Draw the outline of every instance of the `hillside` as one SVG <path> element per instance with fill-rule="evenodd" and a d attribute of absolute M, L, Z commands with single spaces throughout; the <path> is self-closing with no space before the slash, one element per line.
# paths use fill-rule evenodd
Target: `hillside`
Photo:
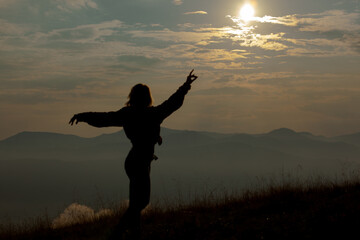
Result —
<path fill-rule="evenodd" d="M 360 207 L 358 203 L 360 196 L 360 182 L 356 180 L 350 182 L 346 181 L 342 183 L 328 183 L 320 182 L 308 186 L 304 185 L 285 184 L 276 186 L 272 185 L 257 191 L 249 191 L 236 195 L 229 195 L 225 194 L 218 198 L 213 198 L 210 194 L 187 205 L 179 205 L 166 210 L 154 207 L 144 214 L 142 222 L 142 239 L 175 240 L 189 239 L 194 240 L 262 239 L 354 239 L 358 234 Z M 71 239 L 107 239 L 116 220 L 122 213 L 118 211 L 115 215 L 104 217 L 85 223 L 58 229 L 51 230 L 50 223 L 45 220 L 34 222 L 32 226 L 26 225 L 20 228 L 4 229 L 0 232 L 0 239 L 56 239 L 60 240 Z"/>

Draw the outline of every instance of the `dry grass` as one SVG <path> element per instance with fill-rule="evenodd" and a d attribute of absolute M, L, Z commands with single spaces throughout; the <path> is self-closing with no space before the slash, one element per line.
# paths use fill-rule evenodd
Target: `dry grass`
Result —
<path fill-rule="evenodd" d="M 324 239 L 351 239 L 358 234 L 358 226 L 360 226 L 360 182 L 359 177 L 340 181 L 327 181 L 320 179 L 305 182 L 271 181 L 263 185 L 256 190 L 239 193 L 223 193 L 220 197 L 210 194 L 196 198 L 191 204 L 184 205 L 179 202 L 166 208 L 153 206 L 143 214 L 142 226 L 142 239 L 186 239 L 190 240 L 201 239 Z M 45 217 L 32 220 L 26 224 L 1 226 L 0 231 L 0 239 L 69 239 L 73 240 L 80 239 L 106 239 L 116 221 L 122 214 L 124 208 L 114 209 L 114 215 L 96 218 L 83 223 L 57 229 L 52 229 L 50 220 Z"/>

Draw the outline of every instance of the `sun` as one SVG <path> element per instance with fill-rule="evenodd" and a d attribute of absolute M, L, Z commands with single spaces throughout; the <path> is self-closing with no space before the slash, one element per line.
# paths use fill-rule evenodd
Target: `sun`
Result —
<path fill-rule="evenodd" d="M 253 19 L 255 12 L 254 7 L 250 4 L 246 4 L 241 8 L 240 13 L 240 18 L 245 21 L 247 21 L 251 20 L 252 17 Z"/>

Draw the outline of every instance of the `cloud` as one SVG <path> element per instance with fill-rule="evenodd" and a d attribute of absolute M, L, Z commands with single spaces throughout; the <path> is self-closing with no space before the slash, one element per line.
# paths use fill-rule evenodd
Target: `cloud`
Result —
<path fill-rule="evenodd" d="M 96 3 L 92 0 L 56 0 L 57 6 L 57 8 L 64 11 L 77 10 L 84 8 L 87 8 L 98 9 L 98 7 Z"/>
<path fill-rule="evenodd" d="M 122 55 L 118 57 L 117 56 L 117 61 L 123 63 L 135 63 L 141 65 L 147 65 L 147 66 L 159 63 L 161 60 L 156 58 L 152 58 L 144 56 L 128 55 Z"/>
<path fill-rule="evenodd" d="M 149 68 L 153 67 L 163 61 L 157 58 L 153 58 L 144 56 L 130 55 L 121 55 L 116 58 L 116 60 L 117 64 L 111 66 L 111 68 L 118 69 L 120 69 L 132 72 L 137 72 L 145 69 L 149 70 Z"/>
<path fill-rule="evenodd" d="M 209 14 L 205 11 L 194 11 L 192 12 L 186 12 L 183 14 L 188 15 L 204 15 Z"/>
<path fill-rule="evenodd" d="M 173 4 L 178 5 L 182 5 L 183 4 L 183 0 L 173 0 L 173 2 L 172 0 Z"/>
<path fill-rule="evenodd" d="M 250 34 L 247 38 L 241 39 L 242 43 L 240 43 L 241 46 L 252 47 L 258 47 L 267 50 L 279 51 L 289 48 L 286 45 L 278 41 L 282 41 L 284 33 L 280 33 L 274 34 L 272 33 L 268 35 L 254 34 Z"/>
<path fill-rule="evenodd" d="M 56 41 L 79 42 L 85 43 L 93 42 L 98 40 L 102 37 L 111 36 L 117 33 L 118 30 L 123 28 L 124 24 L 118 20 L 111 20 L 113 21 L 108 21 L 96 24 L 88 24 L 79 26 L 72 28 L 68 28 L 56 29 L 46 33 L 39 32 L 33 35 L 36 41 L 46 40 L 44 41 Z"/>
<path fill-rule="evenodd" d="M 356 13 L 348 13 L 342 10 L 330 10 L 332 11 L 327 11 L 323 13 L 317 14 L 308 14 L 298 18 L 298 24 L 300 27 L 300 31 L 319 32 L 340 31 L 344 32 L 345 31 L 351 32 L 354 31 L 360 31 L 360 25 L 356 23 L 360 17 L 360 13 L 354 12 Z"/>
<path fill-rule="evenodd" d="M 297 79 L 297 75 L 291 72 L 279 72 L 274 71 L 270 72 L 260 72 L 247 74 L 243 77 L 245 78 L 247 82 L 258 84 L 282 86 L 289 85 L 289 83 L 294 83 L 294 81 L 288 81 L 293 79 Z"/>
<path fill-rule="evenodd" d="M 30 28 L 24 25 L 17 24 L 11 23 L 6 20 L 0 19 L 0 34 L 7 36 L 21 35 L 30 30 Z"/>
<path fill-rule="evenodd" d="M 344 35 L 343 40 L 353 49 L 358 53 L 360 53 L 360 33 L 352 33 L 354 34 L 349 33 Z"/>
<path fill-rule="evenodd" d="M 250 95 L 255 94 L 254 91 L 249 88 L 243 87 L 238 87 L 234 86 L 236 87 L 230 87 L 212 88 L 195 91 L 192 93 L 195 95 L 207 95 L 205 96 L 217 95 L 221 96 L 226 95 L 232 96 L 243 95 Z"/>
<path fill-rule="evenodd" d="M 357 55 L 356 51 L 358 51 L 357 44 L 359 44 L 359 39 L 353 36 L 344 35 L 343 37 L 336 39 L 326 39 L 322 38 L 306 39 L 294 39 L 294 43 L 298 46 L 297 47 L 293 47 L 287 50 L 287 54 L 290 56 L 326 57 L 345 55 Z"/>
<path fill-rule="evenodd" d="M 49 92 L 44 92 L 39 90 L 31 91 L 18 91 L 20 90 L 13 91 L 9 91 L 9 90 L 5 92 L 7 93 L 1 93 L 0 98 L 1 102 L 4 102 L 14 104 L 28 105 L 43 104 L 47 104 L 57 102 L 60 100 Z"/>
<path fill-rule="evenodd" d="M 360 17 L 360 13 L 356 12 L 350 13 L 343 10 L 333 10 L 320 13 L 304 14 L 296 14 L 277 17 L 268 16 L 251 18 L 251 22 L 247 23 L 243 22 L 240 18 L 227 16 L 237 25 L 223 30 L 227 31 L 233 41 L 245 47 L 258 47 L 267 50 L 272 50 L 280 52 L 286 51 L 285 55 L 290 56 L 306 56 L 317 57 L 334 56 L 357 55 L 359 52 L 359 44 L 360 26 L 358 23 Z M 284 28 L 274 27 L 278 25 L 286 26 Z M 267 33 L 272 30 L 277 32 Z M 280 28 L 284 32 L 278 32 Z M 299 34 L 299 32 L 304 32 L 304 34 Z M 272 24 L 266 26 L 263 24 Z"/>
<path fill-rule="evenodd" d="M 277 24 L 288 26 L 297 26 L 298 23 L 298 19 L 296 17 L 296 15 L 290 15 L 278 17 L 269 16 L 265 15 L 264 17 L 253 17 L 250 19 L 250 23 L 251 22 L 268 23 Z M 229 15 L 228 16 L 225 16 L 230 19 L 241 27 L 245 27 L 247 24 L 241 18 L 237 17 L 233 17 Z"/>
<path fill-rule="evenodd" d="M 8 80 L 4 78 L 1 82 L 2 84 L 7 90 L 12 89 L 23 89 L 32 90 L 36 89 L 43 93 L 41 94 L 46 96 L 46 91 L 52 90 L 56 90 L 61 91 L 74 89 L 80 86 L 85 85 L 93 85 L 102 80 L 95 78 L 91 78 L 87 76 L 74 76 L 62 74 L 63 75 L 51 75 L 47 72 L 46 77 L 42 76 L 45 72 L 40 72 L 40 74 L 36 75 L 34 79 L 30 79 L 25 76 L 24 79 L 14 80 Z M 34 69 L 31 68 L 26 71 L 30 71 Z M 3 67 L 0 63 L 0 69 Z M 10 70 L 12 71 L 16 69 L 16 68 Z M 19 69 L 16 70 L 20 71 Z"/>
<path fill-rule="evenodd" d="M 17 2 L 19 1 L 17 0 L 0 0 L 0 8 L 4 8 L 16 3 Z"/>
<path fill-rule="evenodd" d="M 220 34 L 219 31 L 211 31 L 213 30 L 205 31 L 176 31 L 165 28 L 166 29 L 158 30 L 134 30 L 128 31 L 133 37 L 142 38 L 151 38 L 155 40 L 168 41 L 170 41 L 174 43 L 187 42 L 191 42 L 196 43 L 202 41 L 211 39 L 211 38 Z"/>
<path fill-rule="evenodd" d="M 259 17 L 255 17 L 251 18 L 251 22 L 267 23 L 276 24 L 294 27 L 298 27 L 300 31 L 315 32 L 341 31 L 360 31 L 360 25 L 357 23 L 360 17 L 360 13 L 356 12 L 349 13 L 343 10 L 331 10 L 320 13 L 304 14 L 296 14 L 277 17 L 269 16 Z M 236 23 L 241 27 L 246 26 L 246 24 L 239 17 L 226 16 Z"/>
<path fill-rule="evenodd" d="M 40 89 L 74 89 L 81 85 L 88 83 L 97 84 L 98 79 L 104 79 L 103 84 L 107 84 L 114 75 L 129 76 L 125 73 L 140 72 L 144 70 L 157 69 L 160 62 L 165 68 L 172 68 L 181 64 L 187 64 L 192 66 L 196 64 L 208 69 L 230 71 L 258 69 L 262 67 L 262 62 L 253 58 L 262 59 L 269 57 L 303 56 L 310 57 L 339 56 L 353 55 L 359 51 L 359 42 L 356 33 L 348 33 L 343 38 L 327 39 L 323 36 L 306 38 L 280 28 L 262 30 L 260 21 L 257 25 L 241 25 L 230 27 L 212 27 L 194 23 L 184 26 L 174 27 L 170 29 L 159 26 L 155 28 L 145 24 L 139 25 L 129 25 L 117 20 L 100 22 L 95 24 L 87 24 L 74 27 L 60 28 L 46 32 L 39 32 L 22 36 L 22 32 L 27 31 L 25 27 L 7 22 L 3 20 L 4 25 L 3 31 L 8 31 L 7 36 L 12 34 L 21 36 L 16 41 L 8 41 L 0 47 L 0 50 L 5 50 L 9 53 L 9 57 L 4 65 L 6 77 L 20 73 L 9 68 L 9 63 L 14 63 L 13 67 L 17 67 L 23 76 L 31 75 L 34 79 L 27 82 Z M 298 15 L 279 17 L 267 17 L 270 25 L 283 25 L 296 31 L 300 27 Z M 52 82 L 51 72 L 59 73 L 66 70 L 58 80 Z M 17 54 L 10 54 L 9 44 L 19 44 L 12 48 Z M 45 74 L 49 82 L 38 78 Z M 68 81 L 69 76 L 82 81 Z M 21 58 L 16 58 L 22 50 L 24 52 Z M 91 65 L 91 72 L 85 69 Z M 18 87 L 23 83 L 19 80 Z M 323 13 L 316 16 L 328 15 Z M 30 62 L 42 61 L 35 64 Z M 24 59 L 31 61 L 26 63 Z"/>

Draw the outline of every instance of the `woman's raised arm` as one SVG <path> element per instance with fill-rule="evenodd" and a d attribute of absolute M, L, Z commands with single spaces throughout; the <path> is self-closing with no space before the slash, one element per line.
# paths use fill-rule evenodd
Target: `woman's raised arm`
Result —
<path fill-rule="evenodd" d="M 185 96 L 190 89 L 191 88 L 191 84 L 199 77 L 193 74 L 194 68 L 189 74 L 184 84 L 181 86 L 179 88 L 174 94 L 170 96 L 168 100 L 164 101 L 163 103 L 156 107 L 159 112 L 161 120 L 162 121 L 171 114 L 182 106 Z"/>

